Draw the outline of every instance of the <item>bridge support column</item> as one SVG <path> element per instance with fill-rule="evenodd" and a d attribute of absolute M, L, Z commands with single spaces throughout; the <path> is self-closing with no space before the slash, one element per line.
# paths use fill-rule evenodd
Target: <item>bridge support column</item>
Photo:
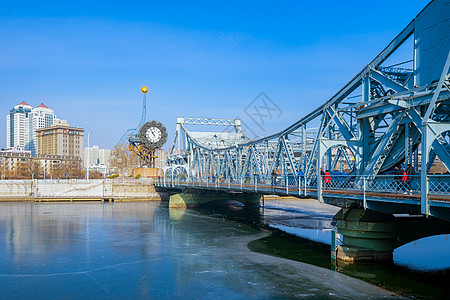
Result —
<path fill-rule="evenodd" d="M 186 189 L 181 193 L 175 194 L 170 196 L 169 204 L 169 208 L 180 208 L 182 209 L 196 207 L 204 203 L 213 201 L 228 200 L 232 200 L 240 202 L 246 205 L 260 205 L 261 194 L 255 193 L 231 193 L 220 191 L 203 190 L 193 189 Z"/>
<path fill-rule="evenodd" d="M 332 219 L 337 222 L 338 232 L 343 236 L 343 245 L 339 246 L 337 252 L 337 258 L 341 260 L 349 262 L 358 261 L 385 260 L 391 260 L 395 245 L 396 238 L 398 234 L 398 229 L 393 220 L 393 216 L 382 214 L 371 210 L 355 209 L 341 209 Z"/>
<path fill-rule="evenodd" d="M 348 262 L 367 261 L 388 261 L 392 260 L 394 249 L 410 242 L 421 238 L 450 232 L 450 222 L 446 222 L 435 218 L 427 218 L 418 216 L 396 217 L 392 215 L 380 213 L 372 210 L 357 209 L 353 208 L 347 209 L 342 208 L 332 219 L 337 222 L 338 231 L 343 237 L 343 245 L 339 246 L 337 252 L 337 259 Z"/>

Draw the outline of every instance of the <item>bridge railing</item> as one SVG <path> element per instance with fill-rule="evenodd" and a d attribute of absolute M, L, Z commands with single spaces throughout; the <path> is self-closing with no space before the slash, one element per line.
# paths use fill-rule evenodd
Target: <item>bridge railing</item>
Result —
<path fill-rule="evenodd" d="M 347 190 L 371 192 L 384 193 L 407 193 L 420 192 L 420 175 L 411 175 L 407 176 L 401 175 L 382 175 L 370 176 L 346 175 L 328 176 L 324 175 L 322 178 L 322 186 L 324 190 Z"/>
<path fill-rule="evenodd" d="M 317 195 L 319 182 L 321 193 L 344 194 L 353 193 L 363 195 L 377 195 L 381 196 L 391 194 L 399 194 L 420 195 L 421 187 L 420 175 L 374 175 L 370 176 L 354 175 L 347 174 L 343 175 L 324 175 L 320 176 L 319 181 L 317 175 L 311 176 L 278 175 L 274 176 L 258 176 L 257 174 L 252 176 L 245 176 L 237 181 L 229 177 L 223 176 L 194 177 L 180 176 L 161 178 L 158 183 L 164 186 L 184 186 L 201 187 L 236 190 L 247 190 L 271 192 L 278 194 L 284 194 Z M 427 194 L 442 195 L 450 195 L 450 175 L 427 175 Z"/>
<path fill-rule="evenodd" d="M 430 194 L 443 195 L 450 195 L 450 184 L 449 175 L 430 175 L 427 177 L 428 181 L 428 190 Z"/>

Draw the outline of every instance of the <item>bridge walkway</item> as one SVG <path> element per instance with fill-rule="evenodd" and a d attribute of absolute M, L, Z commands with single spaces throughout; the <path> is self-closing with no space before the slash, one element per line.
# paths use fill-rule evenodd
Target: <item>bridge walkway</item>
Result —
<path fill-rule="evenodd" d="M 235 193 L 255 193 L 268 195 L 291 196 L 302 198 L 315 198 L 322 202 L 342 207 L 351 207 L 370 208 L 391 213 L 420 213 L 421 197 L 420 175 L 412 176 L 408 182 L 396 181 L 395 176 L 390 175 L 366 176 L 333 176 L 331 183 L 325 183 L 322 177 L 319 181 L 319 189 L 316 176 L 304 177 L 299 181 L 294 176 L 277 176 L 273 178 L 247 178 L 240 181 L 234 181 L 223 178 L 210 177 L 205 179 L 173 177 L 163 178 L 154 185 L 166 188 L 181 189 L 214 190 Z M 450 183 L 446 175 L 429 175 L 427 188 L 430 207 L 443 208 L 447 211 L 450 210 Z"/>

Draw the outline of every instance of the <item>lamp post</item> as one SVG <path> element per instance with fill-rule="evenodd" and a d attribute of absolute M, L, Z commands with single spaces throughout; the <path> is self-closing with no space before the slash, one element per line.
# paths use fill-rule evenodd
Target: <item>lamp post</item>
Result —
<path fill-rule="evenodd" d="M 90 143 L 90 134 L 92 133 L 91 130 L 88 134 L 88 139 L 87 156 L 87 163 L 86 170 L 87 168 L 86 175 L 86 179 L 89 180 L 89 171 L 90 163 L 89 159 L 90 160 L 89 156 L 90 150 L 89 151 Z"/>

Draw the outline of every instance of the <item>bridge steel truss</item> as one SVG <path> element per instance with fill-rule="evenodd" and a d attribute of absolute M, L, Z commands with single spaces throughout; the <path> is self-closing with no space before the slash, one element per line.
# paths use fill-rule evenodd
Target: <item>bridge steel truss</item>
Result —
<path fill-rule="evenodd" d="M 256 140 L 251 140 L 242 132 L 239 120 L 196 118 L 178 118 L 175 139 L 165 170 L 167 180 L 177 176 L 187 181 L 212 182 L 225 179 L 230 183 L 250 181 L 255 182 L 271 182 L 273 172 L 286 180 L 286 187 L 293 178 L 299 185 L 300 178 L 305 181 L 302 185 L 316 187 L 317 197 L 322 202 L 323 177 L 319 169 L 334 170 L 337 165 L 345 167 L 350 175 L 342 180 L 371 181 L 392 170 L 395 166 L 408 163 L 413 165 L 420 178 L 417 182 L 420 193 L 420 213 L 430 215 L 429 178 L 427 174 L 437 158 L 450 171 L 450 80 L 449 23 L 443 23 L 444 28 L 435 44 L 436 50 L 427 64 L 420 64 L 419 57 L 423 61 L 431 55 L 422 51 L 420 47 L 424 34 L 423 25 L 431 21 L 421 15 L 430 7 L 426 7 L 392 42 L 332 97 L 322 105 L 281 132 Z M 413 69 L 382 66 L 410 37 L 414 40 L 414 49 Z M 227 129 L 202 136 L 187 129 L 187 125 L 222 126 Z M 426 72 L 438 75 L 425 77 Z M 445 176 L 439 180 L 449 183 Z"/>

